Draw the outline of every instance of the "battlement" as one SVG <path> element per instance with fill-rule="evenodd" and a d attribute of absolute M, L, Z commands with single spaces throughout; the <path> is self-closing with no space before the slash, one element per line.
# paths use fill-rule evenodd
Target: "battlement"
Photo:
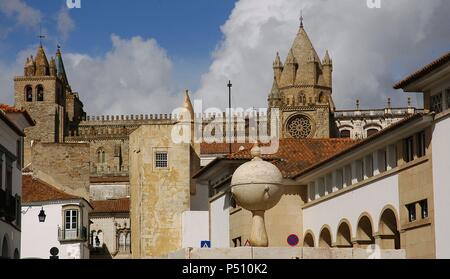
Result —
<path fill-rule="evenodd" d="M 173 114 L 142 114 L 136 115 L 130 114 L 132 115 L 110 115 L 88 116 L 82 117 L 82 124 L 88 125 L 91 124 L 116 124 L 118 125 L 122 123 L 131 124 L 131 123 L 142 124 L 148 122 L 166 120 L 175 121 L 179 119 L 179 115 Z M 202 119 L 207 121 L 210 120 L 223 118 L 225 119 L 229 117 L 225 111 L 220 113 L 199 113 L 195 114 L 195 119 Z M 260 112 L 254 111 L 252 112 L 234 112 L 232 116 L 234 118 L 263 118 L 267 117 L 267 112 Z"/>

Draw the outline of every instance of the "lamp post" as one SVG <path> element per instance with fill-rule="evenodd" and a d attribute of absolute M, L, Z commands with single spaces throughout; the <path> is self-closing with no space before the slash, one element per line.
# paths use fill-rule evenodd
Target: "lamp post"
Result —
<path fill-rule="evenodd" d="M 41 223 L 45 222 L 46 218 L 46 215 L 44 210 L 43 207 L 42 208 L 38 216 L 39 220 L 40 224 Z"/>

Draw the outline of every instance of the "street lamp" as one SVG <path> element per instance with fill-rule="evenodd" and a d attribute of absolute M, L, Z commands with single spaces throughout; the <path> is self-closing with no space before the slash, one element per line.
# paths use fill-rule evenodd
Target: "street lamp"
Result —
<path fill-rule="evenodd" d="M 46 216 L 45 212 L 43 208 L 43 206 L 38 216 L 39 220 L 39 222 L 43 223 L 44 221 L 45 223 Z"/>

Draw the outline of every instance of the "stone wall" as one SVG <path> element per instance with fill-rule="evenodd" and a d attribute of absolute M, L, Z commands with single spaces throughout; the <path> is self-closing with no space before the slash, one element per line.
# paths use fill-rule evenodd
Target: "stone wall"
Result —
<path fill-rule="evenodd" d="M 36 142 L 32 147 L 32 152 L 33 172 L 36 173 L 42 172 L 51 177 L 68 192 L 75 194 L 89 200 L 89 187 L 90 183 L 89 166 L 89 143 L 84 143 L 62 144 L 42 143 Z"/>
<path fill-rule="evenodd" d="M 180 249 L 182 244 L 182 212 L 190 210 L 191 174 L 192 162 L 197 161 L 192 158 L 193 152 L 190 144 L 174 144 L 171 138 L 173 125 L 143 125 L 130 135 L 130 176 L 131 206 L 130 213 L 132 228 L 132 248 L 133 258 L 155 257 L 167 254 L 172 251 Z M 168 152 L 168 168 L 156 168 L 154 160 L 156 151 Z"/>
<path fill-rule="evenodd" d="M 241 248 L 208 249 L 188 248 L 179 250 L 169 254 L 166 258 L 173 259 L 406 259 L 405 250 L 379 250 L 363 249 L 341 248 L 334 248 L 330 249 L 326 248 L 267 248 L 245 247 L 239 247 Z"/>

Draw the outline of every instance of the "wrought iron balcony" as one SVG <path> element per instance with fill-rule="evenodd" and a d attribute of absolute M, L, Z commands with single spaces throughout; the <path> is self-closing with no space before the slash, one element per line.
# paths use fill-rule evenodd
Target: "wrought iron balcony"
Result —
<path fill-rule="evenodd" d="M 87 230 L 86 226 L 81 228 L 75 229 L 66 229 L 58 228 L 58 240 L 61 242 L 83 242 L 87 241 L 88 237 Z"/>

